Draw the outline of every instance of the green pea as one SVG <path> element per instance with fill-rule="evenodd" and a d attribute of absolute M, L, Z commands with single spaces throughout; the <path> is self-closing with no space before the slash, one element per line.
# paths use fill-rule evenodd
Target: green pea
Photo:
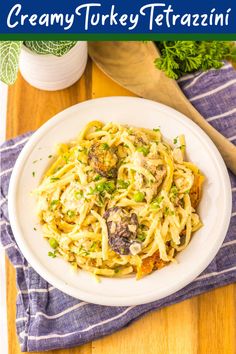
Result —
<path fill-rule="evenodd" d="M 49 241 L 50 246 L 54 249 L 56 249 L 58 246 L 59 245 L 56 239 L 52 238 L 50 238 Z"/>
<path fill-rule="evenodd" d="M 114 181 L 110 181 L 106 182 L 101 182 L 96 185 L 96 190 L 100 193 L 106 191 L 111 194 L 115 189 L 115 186 Z"/>
<path fill-rule="evenodd" d="M 145 196 L 145 194 L 141 192 L 135 192 L 134 197 L 135 202 L 142 202 L 144 200 Z"/>
<path fill-rule="evenodd" d="M 105 182 L 101 182 L 96 185 L 96 190 L 99 192 L 103 192 L 105 189 Z"/>

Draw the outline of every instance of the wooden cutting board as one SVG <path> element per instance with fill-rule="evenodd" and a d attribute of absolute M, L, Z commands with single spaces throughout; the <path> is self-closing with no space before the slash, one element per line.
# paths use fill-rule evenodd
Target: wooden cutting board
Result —
<path fill-rule="evenodd" d="M 229 285 L 150 314 L 141 318 L 130 326 L 114 334 L 76 348 L 71 349 L 46 352 L 50 354 L 186 354 L 235 354 L 236 342 L 235 328 L 236 314 L 236 285 Z M 30 86 L 19 76 L 17 83 L 9 89 L 7 128 L 7 138 L 11 138 L 28 131 L 36 129 L 58 112 L 74 104 L 92 98 L 119 95 L 135 96 L 132 93 L 115 83 L 106 76 L 89 60 L 85 73 L 79 82 L 65 90 L 57 92 L 46 92 L 37 90 Z M 8 323 L 9 354 L 21 354 L 16 335 L 15 324 L 15 304 L 16 298 L 15 271 L 7 259 L 7 289 Z M 6 354 L 1 352 L 1 338 L 0 341 L 0 354 Z"/>

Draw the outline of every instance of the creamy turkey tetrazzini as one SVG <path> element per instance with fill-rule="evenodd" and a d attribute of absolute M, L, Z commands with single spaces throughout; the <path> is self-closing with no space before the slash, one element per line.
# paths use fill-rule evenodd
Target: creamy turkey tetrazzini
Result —
<path fill-rule="evenodd" d="M 38 211 L 43 230 L 44 237 L 47 238 L 52 249 L 49 255 L 53 257 L 62 256 L 77 269 L 83 269 L 97 275 L 117 277 L 135 273 L 138 279 L 174 261 L 177 253 L 186 248 L 194 231 L 198 230 L 202 225 L 196 209 L 200 200 L 202 185 L 204 178 L 197 167 L 190 162 L 185 161 L 185 138 L 181 135 L 174 139 L 174 144 L 167 143 L 158 129 L 151 130 L 112 123 L 104 124 L 99 121 L 92 121 L 86 125 L 75 141 L 59 145 L 57 155 L 54 162 L 44 176 L 39 186 L 34 192 L 37 199 Z"/>

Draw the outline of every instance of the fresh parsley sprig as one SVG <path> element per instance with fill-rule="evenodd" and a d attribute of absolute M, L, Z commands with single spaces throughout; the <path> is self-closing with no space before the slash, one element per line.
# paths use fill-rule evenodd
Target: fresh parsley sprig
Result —
<path fill-rule="evenodd" d="M 183 75 L 189 73 L 200 70 L 205 71 L 213 68 L 218 69 L 222 67 L 224 59 L 232 61 L 236 61 L 236 47 L 233 42 L 221 41 L 163 41 L 156 43 L 161 53 L 161 57 L 155 60 L 155 64 L 157 68 L 165 72 L 167 76 L 173 79 L 177 79 Z"/>

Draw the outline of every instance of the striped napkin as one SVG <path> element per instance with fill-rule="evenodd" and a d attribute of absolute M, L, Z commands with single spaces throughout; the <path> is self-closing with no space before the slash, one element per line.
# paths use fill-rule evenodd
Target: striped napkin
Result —
<path fill-rule="evenodd" d="M 58 348 L 66 348 L 82 344 L 111 333 L 120 329 L 148 312 L 186 299 L 210 290 L 236 281 L 236 177 L 230 173 L 233 197 L 233 208 L 230 226 L 225 240 L 216 257 L 204 272 L 190 284 L 176 293 L 158 301 L 143 305 L 126 307 L 106 307 L 83 302 L 67 295 L 53 287 L 37 274 L 24 258 L 15 241 L 9 222 L 7 204 L 7 195 L 10 176 L 16 159 L 24 145 L 30 137 L 31 132 L 5 143 L 1 148 L 1 193 L 0 197 L 1 217 L 1 241 L 9 258 L 16 269 L 18 290 L 16 327 L 22 351 L 40 351 Z M 230 64 L 225 63 L 224 67 L 220 71 L 215 70 L 186 76 L 179 80 L 179 84 L 189 99 L 204 117 L 209 122 L 232 142 L 236 144 L 236 73 Z"/>

